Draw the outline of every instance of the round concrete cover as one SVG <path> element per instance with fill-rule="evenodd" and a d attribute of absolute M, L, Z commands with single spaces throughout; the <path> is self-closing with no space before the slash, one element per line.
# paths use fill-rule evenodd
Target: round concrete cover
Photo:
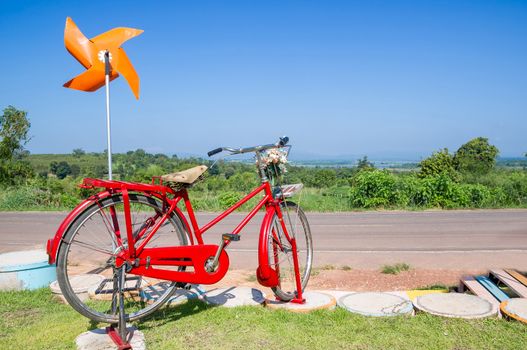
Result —
<path fill-rule="evenodd" d="M 176 291 L 166 304 L 175 305 L 183 303 L 189 300 L 196 299 L 205 292 L 200 285 L 192 285 L 191 289 L 188 290 L 179 288 Z M 147 302 L 152 302 L 156 300 L 160 297 L 165 290 L 172 284 L 168 282 L 163 282 L 150 286 L 143 287 L 140 292 L 141 299 Z"/>
<path fill-rule="evenodd" d="M 203 294 L 203 299 L 209 304 L 228 307 L 232 307 L 250 305 L 260 305 L 265 302 L 265 295 L 260 290 L 248 287 L 230 287 L 226 288 L 222 288 L 210 290 Z"/>
<path fill-rule="evenodd" d="M 92 288 L 97 288 L 100 284 L 105 278 L 103 275 L 95 274 L 80 274 L 82 275 L 77 275 L 70 278 L 70 283 L 73 290 L 76 294 L 89 292 L 87 291 Z M 50 284 L 51 291 L 56 294 L 62 294 L 59 286 L 57 281 L 55 281 Z"/>
<path fill-rule="evenodd" d="M 36 250 L 18 251 L 0 254 L 0 271 L 8 270 L 12 267 L 17 267 L 20 269 L 26 268 L 27 265 L 38 264 L 47 264 L 48 258 L 46 251 L 41 249 Z"/>
<path fill-rule="evenodd" d="M 523 298 L 512 298 L 501 303 L 500 308 L 504 314 L 508 316 L 524 323 L 527 323 L 527 299 Z"/>
<path fill-rule="evenodd" d="M 267 307 L 278 309 L 280 308 L 295 312 L 308 312 L 319 309 L 332 309 L 336 306 L 336 301 L 334 297 L 328 294 L 317 292 L 309 291 L 304 293 L 303 294 L 303 298 L 306 300 L 304 304 L 295 303 L 291 302 L 286 302 L 275 300 L 268 299 L 266 302 Z"/>
<path fill-rule="evenodd" d="M 351 312 L 360 314 L 366 316 L 373 316 L 378 317 L 407 315 L 413 313 L 413 306 L 411 301 L 399 296 L 387 293 L 375 292 L 365 292 L 363 293 L 354 293 L 343 296 L 338 301 L 339 306 Z"/>
<path fill-rule="evenodd" d="M 76 339 L 77 350 L 116 350 L 117 346 L 107 334 L 105 327 L 92 330 L 80 334 Z M 142 350 L 146 349 L 146 344 L 144 334 L 135 327 L 127 326 L 128 336 L 127 340 L 134 350 Z"/>
<path fill-rule="evenodd" d="M 460 293 L 448 293 L 440 294 L 429 294 L 418 297 L 414 302 L 415 307 L 419 310 L 435 315 L 447 317 L 472 319 L 492 316 L 497 313 L 497 309 L 492 307 L 491 303 L 479 297 L 472 295 Z"/>

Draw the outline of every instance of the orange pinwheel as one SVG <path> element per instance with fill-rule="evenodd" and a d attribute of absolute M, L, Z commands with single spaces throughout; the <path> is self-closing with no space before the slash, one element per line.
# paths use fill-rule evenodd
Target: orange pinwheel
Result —
<path fill-rule="evenodd" d="M 139 77 L 124 50 L 120 47 L 123 43 L 132 38 L 141 34 L 143 30 L 122 27 L 112 29 L 91 39 L 86 38 L 75 24 L 72 19 L 67 17 L 64 36 L 65 46 L 69 53 L 73 55 L 87 70 L 64 84 L 64 87 L 86 91 L 95 91 L 105 85 L 105 54 L 108 52 L 110 67 L 109 77 L 111 81 L 116 78 L 121 74 L 126 79 L 136 98 L 139 99 Z"/>

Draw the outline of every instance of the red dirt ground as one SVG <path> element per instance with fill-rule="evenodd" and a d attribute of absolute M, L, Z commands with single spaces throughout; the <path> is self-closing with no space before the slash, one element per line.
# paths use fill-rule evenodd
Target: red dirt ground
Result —
<path fill-rule="evenodd" d="M 330 266 L 322 269 L 314 269 L 308 285 L 308 289 L 315 290 L 326 289 L 356 291 L 385 291 L 408 290 L 435 285 L 458 286 L 460 278 L 465 275 L 478 274 L 484 272 L 475 270 L 470 271 L 466 270 L 439 270 L 411 269 L 408 271 L 403 271 L 395 275 L 385 274 L 378 270 L 356 270 L 358 269 L 346 270 L 338 269 Z M 246 286 L 264 289 L 256 280 L 254 271 L 240 270 L 230 270 L 222 281 L 215 285 L 206 287 L 208 289 L 212 287 L 237 286 Z"/>

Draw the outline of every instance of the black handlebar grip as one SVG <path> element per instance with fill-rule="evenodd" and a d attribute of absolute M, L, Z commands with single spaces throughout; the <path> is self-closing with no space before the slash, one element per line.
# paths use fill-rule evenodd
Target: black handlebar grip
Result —
<path fill-rule="evenodd" d="M 285 146 L 288 142 L 289 141 L 289 137 L 285 136 L 284 137 L 280 137 L 279 145 L 281 146 Z"/>
<path fill-rule="evenodd" d="M 212 150 L 207 153 L 209 157 L 210 157 L 216 154 L 221 152 L 224 149 L 220 148 L 215 148 L 217 149 Z"/>

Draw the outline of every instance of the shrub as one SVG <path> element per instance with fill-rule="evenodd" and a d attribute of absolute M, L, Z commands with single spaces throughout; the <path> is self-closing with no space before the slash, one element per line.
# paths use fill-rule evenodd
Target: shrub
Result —
<path fill-rule="evenodd" d="M 60 202 L 57 197 L 53 195 L 50 191 L 44 190 L 38 188 L 26 186 L 23 186 L 4 191 L 0 197 L 0 210 L 12 211 L 15 210 L 26 210 L 39 207 L 53 207 L 57 208 L 60 207 Z"/>
<path fill-rule="evenodd" d="M 232 206 L 239 201 L 242 197 L 239 193 L 232 191 L 228 191 L 221 193 L 218 198 L 219 203 L 221 207 L 221 208 L 226 209 Z"/>
<path fill-rule="evenodd" d="M 525 205 L 527 202 L 527 172 L 513 172 L 507 178 L 504 182 L 502 186 L 504 192 L 506 197 L 506 201 L 511 205 Z"/>
<path fill-rule="evenodd" d="M 422 178 L 430 176 L 436 176 L 442 174 L 446 174 L 452 179 L 457 181 L 459 179 L 459 175 L 454 167 L 454 157 L 449 152 L 446 148 L 442 150 L 434 153 L 429 157 L 421 161 L 419 165 L 420 169 L 417 175 Z"/>
<path fill-rule="evenodd" d="M 410 269 L 410 265 L 409 265 L 405 263 L 398 263 L 394 265 L 384 265 L 381 270 L 382 273 L 387 274 L 391 274 L 395 275 L 403 271 L 407 271 Z"/>
<path fill-rule="evenodd" d="M 396 183 L 393 175 L 386 170 L 375 170 L 363 170 L 357 173 L 352 179 L 352 186 L 350 192 L 350 198 L 352 206 L 367 208 L 381 207 L 393 205 L 397 200 L 397 194 Z"/>
<path fill-rule="evenodd" d="M 478 208 L 482 208 L 488 206 L 491 201 L 492 196 L 492 192 L 485 186 L 480 184 L 464 184 L 466 185 L 461 185 L 463 190 L 466 194 L 468 198 L 470 208 L 471 207 Z"/>

